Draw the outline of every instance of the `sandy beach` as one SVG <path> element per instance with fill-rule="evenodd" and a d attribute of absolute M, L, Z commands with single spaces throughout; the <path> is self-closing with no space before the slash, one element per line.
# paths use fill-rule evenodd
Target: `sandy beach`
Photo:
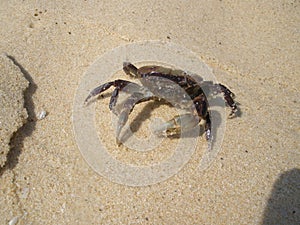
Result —
<path fill-rule="evenodd" d="M 252 224 L 299 224 L 300 218 L 300 138 L 300 75 L 300 26 L 299 1 L 209 1 L 155 1 L 141 2 L 132 0 L 126 1 L 79 1 L 75 3 L 69 0 L 57 2 L 36 1 L 0 1 L 0 52 L 5 59 L 1 61 L 1 84 L 8 83 L 13 88 L 0 90 L 1 105 L 0 125 L 2 146 L 9 146 L 11 150 L 1 149 L 0 188 L 0 224 Z M 115 182 L 125 174 L 111 174 L 117 178 L 102 176 L 84 159 L 76 125 L 74 112 L 78 91 L 82 87 L 83 96 L 87 96 L 92 87 L 116 78 L 131 80 L 122 70 L 122 63 L 117 73 L 107 79 L 107 75 L 94 73 L 99 77 L 99 83 L 87 79 L 86 75 L 99 60 L 114 54 L 119 46 L 130 45 L 144 41 L 157 41 L 169 46 L 180 46 L 193 52 L 194 56 L 209 66 L 218 82 L 224 84 L 235 93 L 235 99 L 240 110 L 238 116 L 227 120 L 221 148 L 208 169 L 201 171 L 197 169 L 206 144 L 205 135 L 198 136 L 199 143 L 188 161 L 167 179 L 147 185 L 129 185 L 123 182 Z M 172 156 L 179 140 L 167 138 L 153 151 L 143 152 L 132 151 L 124 145 L 116 146 L 115 133 L 111 126 L 112 117 L 108 107 L 112 89 L 92 101 L 89 107 L 93 106 L 96 110 L 95 122 L 98 136 L 112 157 L 126 165 L 144 166 L 161 163 Z M 152 101 L 140 103 L 133 111 L 128 122 L 136 137 L 145 138 L 149 135 L 149 125 L 154 117 L 171 118 L 176 114 L 175 110 L 167 105 Z M 139 65 L 138 56 L 125 51 L 117 57 L 115 62 L 130 61 Z M 103 60 L 103 67 L 100 60 L 100 72 L 117 67 L 110 60 Z M 13 118 L 18 123 L 4 128 L 5 118 Z M 159 65 L 163 51 L 153 50 Z M 132 183 L 145 178 L 129 175 Z M 16 101 L 16 113 L 7 110 Z M 4 68 L 11 68 L 11 81 Z M 82 81 L 91 82 L 90 86 L 82 86 Z M 79 121 L 94 121 L 86 116 Z M 194 137 L 187 137 L 185 141 L 192 143 Z M 105 165 L 97 165 L 106 172 Z"/>

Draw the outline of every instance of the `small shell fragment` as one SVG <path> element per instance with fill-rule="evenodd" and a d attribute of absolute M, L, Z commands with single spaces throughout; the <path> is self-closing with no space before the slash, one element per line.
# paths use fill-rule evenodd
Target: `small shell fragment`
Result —
<path fill-rule="evenodd" d="M 48 113 L 44 110 L 43 110 L 39 113 L 38 118 L 38 120 L 41 120 L 45 118 L 47 114 Z"/>
<path fill-rule="evenodd" d="M 22 199 L 26 199 L 28 196 L 29 192 L 29 188 L 28 187 L 24 187 L 21 192 L 21 197 Z"/>
<path fill-rule="evenodd" d="M 10 220 L 8 224 L 10 225 L 14 225 L 18 222 L 19 218 L 19 216 L 16 216 Z"/>

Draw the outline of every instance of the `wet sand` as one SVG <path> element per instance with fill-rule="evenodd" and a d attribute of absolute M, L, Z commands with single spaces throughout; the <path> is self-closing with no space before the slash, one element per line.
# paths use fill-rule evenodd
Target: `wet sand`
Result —
<path fill-rule="evenodd" d="M 299 2 L 271 1 L 260 3 L 225 1 L 189 1 L 163 1 L 142 3 L 135 1 L 118 2 L 104 1 L 100 3 L 85 1 L 75 4 L 69 1 L 59 3 L 0 2 L 0 52 L 6 52 L 22 67 L 30 86 L 24 94 L 25 107 L 28 115 L 27 122 L 16 134 L 12 142 L 11 156 L 0 174 L 0 224 L 6 224 L 13 219 L 21 224 L 275 224 L 296 224 L 300 219 L 299 198 L 300 167 L 299 144 L 300 119 L 299 90 L 300 85 Z M 191 50 L 212 68 L 219 82 L 226 84 L 235 94 L 241 110 L 240 116 L 226 122 L 226 131 L 221 150 L 209 169 L 201 172 L 196 169 L 202 152 L 196 152 L 184 168 L 174 176 L 164 182 L 143 187 L 132 187 L 114 183 L 96 173 L 84 160 L 77 145 L 73 130 L 72 113 L 75 94 L 88 68 L 100 56 L 118 46 L 145 40 L 157 40 L 175 43 Z M 105 113 L 102 120 L 98 117 L 97 124 L 111 120 L 107 105 L 109 101 L 108 94 L 94 104 Z M 115 152 L 117 159 L 125 157 L 124 161 L 143 164 L 142 157 L 133 160 L 134 154 L 122 146 L 125 152 Z M 166 144 L 160 150 L 163 158 L 172 153 Z M 147 129 L 141 125 L 137 125 L 136 132 L 143 136 Z M 141 105 L 131 116 L 136 118 L 146 105 Z M 152 107 L 157 114 L 169 108 L 156 108 L 154 103 Z M 43 120 L 36 119 L 42 111 L 48 112 Z M 113 134 L 107 133 L 107 144 L 111 145 Z M 159 154 L 155 160 L 160 160 Z"/>

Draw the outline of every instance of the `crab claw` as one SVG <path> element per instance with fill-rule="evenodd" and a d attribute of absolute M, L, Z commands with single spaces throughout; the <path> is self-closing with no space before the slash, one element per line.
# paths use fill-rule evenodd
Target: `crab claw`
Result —
<path fill-rule="evenodd" d="M 184 114 L 182 115 L 178 115 L 173 118 L 165 123 L 159 126 L 154 129 L 154 133 L 158 135 L 170 136 L 186 132 L 186 131 L 190 130 L 195 127 L 199 124 L 199 120 L 195 115 L 191 114 Z"/>
<path fill-rule="evenodd" d="M 122 129 L 126 123 L 127 122 L 130 111 L 130 109 L 125 109 L 120 113 L 119 118 L 117 123 L 116 134 L 116 142 L 119 147 L 122 144 L 120 139 L 119 137 Z"/>

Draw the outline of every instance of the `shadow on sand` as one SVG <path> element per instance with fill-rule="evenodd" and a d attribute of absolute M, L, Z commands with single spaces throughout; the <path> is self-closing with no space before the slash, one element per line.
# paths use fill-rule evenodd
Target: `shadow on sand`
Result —
<path fill-rule="evenodd" d="M 300 169 L 293 169 L 284 173 L 283 173 L 275 183 L 270 197 L 266 208 L 264 214 L 262 224 L 265 225 L 293 225 L 300 224 Z"/>

